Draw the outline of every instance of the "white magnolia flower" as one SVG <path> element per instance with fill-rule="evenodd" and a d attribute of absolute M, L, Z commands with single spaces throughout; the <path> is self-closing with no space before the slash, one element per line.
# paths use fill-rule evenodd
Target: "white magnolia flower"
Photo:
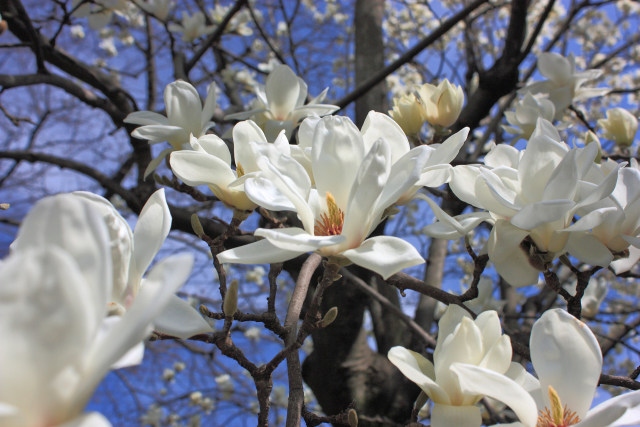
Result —
<path fill-rule="evenodd" d="M 385 134 L 379 134 L 377 139 L 365 139 L 349 118 L 328 116 L 322 119 L 315 127 L 311 152 L 311 163 L 315 184 L 314 188 L 304 167 L 293 158 L 285 154 L 270 157 L 262 156 L 256 160 L 261 173 L 244 181 L 244 189 L 249 198 L 259 205 L 274 211 L 288 210 L 297 212 L 303 228 L 259 229 L 254 234 L 266 238 L 252 244 L 225 251 L 217 256 L 221 263 L 231 262 L 249 264 L 281 262 L 313 250 L 324 256 L 339 256 L 379 273 L 385 278 L 407 267 L 425 262 L 413 246 L 399 238 L 388 236 L 367 237 L 384 217 L 384 211 L 420 181 L 423 167 L 428 157 L 428 150 L 418 148 L 408 152 L 395 162 L 400 173 L 392 175 L 392 141 L 388 141 Z"/>
<path fill-rule="evenodd" d="M 590 410 L 602 369 L 602 355 L 596 338 L 587 326 L 562 309 L 553 309 L 544 313 L 533 326 L 530 341 L 531 358 L 533 366 L 538 376 L 539 382 L 531 392 L 535 400 L 533 409 L 539 410 L 537 427 L 570 426 L 590 427 L 611 426 L 632 426 L 640 424 L 640 390 L 624 394 L 606 401 Z M 466 375 L 462 381 L 470 384 L 476 382 L 481 378 Z M 535 425 L 536 419 L 519 417 L 524 425 Z M 527 401 L 526 405 L 532 405 L 531 401 Z"/>
<path fill-rule="evenodd" d="M 215 26 L 207 26 L 205 20 L 205 15 L 200 11 L 195 12 L 192 16 L 183 10 L 181 24 L 170 23 L 168 27 L 169 31 L 182 33 L 182 40 L 185 42 L 190 43 L 202 36 L 210 33 L 215 30 Z"/>
<path fill-rule="evenodd" d="M 556 53 L 548 52 L 543 52 L 538 57 L 538 70 L 548 80 L 532 83 L 522 90 L 534 94 L 540 93 L 546 94 L 555 107 L 555 119 L 561 119 L 564 112 L 574 101 L 581 100 L 604 95 L 609 92 L 609 89 L 603 88 L 589 88 L 581 87 L 587 82 L 596 79 L 602 74 L 602 70 L 593 69 L 580 72 L 576 71 L 575 63 L 575 59 L 572 54 L 566 58 Z"/>
<path fill-rule="evenodd" d="M 447 128 L 454 124 L 461 113 L 464 101 L 464 94 L 460 85 L 452 85 L 446 78 L 437 86 L 429 84 L 424 84 L 417 89 L 417 94 L 421 102 L 422 111 L 423 117 L 429 124 L 442 127 Z"/>
<path fill-rule="evenodd" d="M 553 121 L 555 114 L 555 105 L 550 101 L 540 96 L 535 96 L 527 92 L 522 99 L 516 103 L 514 111 L 509 111 L 505 112 L 505 117 L 510 126 L 503 126 L 503 130 L 515 135 L 519 138 L 525 139 L 529 139 L 535 128 L 538 118 L 542 118 L 548 121 Z"/>
<path fill-rule="evenodd" d="M 502 144 L 493 148 L 485 157 L 485 166 L 470 165 L 455 167 L 450 184 L 452 190 L 461 200 L 489 212 L 494 224 L 488 242 L 488 253 L 499 274 L 513 286 L 524 286 L 536 283 L 540 272 L 554 259 L 564 252 L 569 236 L 567 232 L 575 213 L 581 208 L 597 202 L 607 197 L 615 186 L 618 171 L 614 170 L 597 183 L 587 182 L 587 174 L 593 167 L 598 148 L 593 144 L 571 150 L 560 138 L 554 126 L 540 118 L 525 151 L 521 152 L 511 146 Z M 451 219 L 443 212 L 433 209 L 441 223 L 433 229 L 435 235 L 457 238 L 470 231 L 470 227 L 487 218 L 485 213 L 473 213 Z M 604 259 L 605 266 L 612 260 Z"/>
<path fill-rule="evenodd" d="M 158 19 L 162 21 L 166 21 L 173 6 L 173 0 L 142 0 L 144 1 L 137 2 L 138 6 L 146 12 L 152 15 Z"/>
<path fill-rule="evenodd" d="M 599 276 L 597 277 L 591 277 L 582 297 L 581 302 L 582 309 L 581 313 L 583 316 L 592 317 L 598 314 L 599 309 L 607 294 L 609 289 L 609 285 L 607 279 L 603 276 Z M 572 295 L 576 294 L 577 280 L 574 280 L 572 283 L 564 286 Z"/>
<path fill-rule="evenodd" d="M 430 423 L 433 427 L 453 426 L 480 427 L 482 423 L 481 409 L 476 404 L 485 396 L 493 398 L 507 404 L 523 420 L 535 420 L 526 424 L 531 427 L 535 426 L 536 409 L 534 400 L 522 387 L 505 375 L 511 365 L 512 350 L 509 336 L 502 334 L 499 317 L 495 311 L 487 311 L 480 314 L 475 320 L 461 307 L 451 304 L 439 322 L 439 331 L 432 363 L 420 354 L 401 347 L 393 347 L 388 354 L 388 358 L 407 378 L 416 383 L 433 402 Z M 471 390 L 464 382 L 467 371 L 471 372 L 480 390 Z"/>
<path fill-rule="evenodd" d="M 248 211 L 255 209 L 256 204 L 247 197 L 242 185 L 237 180 L 242 177 L 247 178 L 253 175 L 260 169 L 257 164 L 258 155 L 276 156 L 280 154 L 290 154 L 290 146 L 284 133 L 280 134 L 274 143 L 269 143 L 261 129 L 253 121 L 243 121 L 234 126 L 233 130 L 235 169 L 231 165 L 231 154 L 226 144 L 217 136 L 210 134 L 197 139 L 191 138 L 191 152 L 186 150 L 175 152 L 171 155 L 170 163 L 173 171 L 182 181 L 191 186 L 207 185 L 216 196 L 228 206 L 239 210 Z"/>
<path fill-rule="evenodd" d="M 636 117 L 624 108 L 617 107 L 607 110 L 605 119 L 598 119 L 598 125 L 604 129 L 606 137 L 615 141 L 617 145 L 624 147 L 632 146 L 638 127 L 638 122 Z"/>
<path fill-rule="evenodd" d="M 269 75 L 264 86 L 258 84 L 255 88 L 256 97 L 251 110 L 244 112 L 228 115 L 226 119 L 237 119 L 241 120 L 251 118 L 263 129 L 269 141 L 273 141 L 283 129 L 288 136 L 303 118 L 310 116 L 323 116 L 334 112 L 340 108 L 334 105 L 326 104 L 321 104 L 326 95 L 328 88 L 305 105 L 308 92 L 308 88 L 305 82 L 300 78 L 286 65 L 278 65 Z"/>
<path fill-rule="evenodd" d="M 130 6 L 128 0 L 96 0 L 92 2 L 87 2 L 80 4 L 82 0 L 74 0 L 71 7 L 75 9 L 73 14 L 75 17 L 82 18 L 87 17 L 91 29 L 95 30 L 99 30 L 108 25 L 111 21 L 114 13 L 125 16 Z"/>
<path fill-rule="evenodd" d="M 0 334 L 3 344 L 0 351 L 0 424 L 7 427 L 72 426 L 109 426 L 108 421 L 98 414 L 81 414 L 94 389 L 110 369 L 138 363 L 140 353 L 130 351 L 150 333 L 150 323 L 165 307 L 174 291 L 184 283 L 191 269 L 191 256 L 179 256 L 158 264 L 148 275 L 146 283 L 124 316 L 105 317 L 113 285 L 110 237 L 102 215 L 92 204 L 70 194 L 62 194 L 44 199 L 36 204 L 23 221 L 9 256 L 0 263 L 0 276 L 4 279 L 0 293 Z"/>
<path fill-rule="evenodd" d="M 216 110 L 216 91 L 215 84 L 211 84 L 208 88 L 206 100 L 203 107 L 198 93 L 192 85 L 181 80 L 168 84 L 164 92 L 164 100 L 167 117 L 151 111 L 141 111 L 130 113 L 123 122 L 139 125 L 131 134 L 137 138 L 149 140 L 150 143 L 169 142 L 171 147 L 161 152 L 159 156 L 151 161 L 145 172 L 145 177 L 155 170 L 162 160 L 173 150 L 190 149 L 190 134 L 199 139 L 213 124 L 210 120 Z"/>
<path fill-rule="evenodd" d="M 423 111 L 420 99 L 413 93 L 409 94 L 404 94 L 399 97 L 394 97 L 392 110 L 389 111 L 389 114 L 393 119 L 403 130 L 408 135 L 418 135 L 425 121 L 423 115 Z"/>
<path fill-rule="evenodd" d="M 143 276 L 169 233 L 172 219 L 165 198 L 164 189 L 160 189 L 151 196 L 143 208 L 133 231 L 111 203 L 102 197 L 90 192 L 76 192 L 72 194 L 93 205 L 102 214 L 109 233 L 113 266 L 113 286 L 109 304 L 109 314 L 114 315 L 121 315 L 129 309 L 147 280 Z M 212 331 L 209 325 L 191 305 L 173 294 L 167 307 L 154 321 L 155 329 L 159 332 L 185 339 L 198 334 Z M 171 256 L 162 261 L 167 263 Z"/>

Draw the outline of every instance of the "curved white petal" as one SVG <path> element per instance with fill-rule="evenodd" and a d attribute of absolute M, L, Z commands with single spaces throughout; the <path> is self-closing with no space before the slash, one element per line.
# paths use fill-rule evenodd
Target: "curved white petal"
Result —
<path fill-rule="evenodd" d="M 586 416 L 578 425 L 580 427 L 595 427 L 606 426 L 610 427 L 627 426 L 631 426 L 640 424 L 640 391 L 634 391 L 610 399 L 602 403 L 588 412 Z"/>
<path fill-rule="evenodd" d="M 420 254 L 413 245 L 399 238 L 391 236 L 375 236 L 366 240 L 357 248 L 346 250 L 341 254 L 356 264 L 369 269 L 379 274 L 385 279 L 405 268 L 421 264 L 425 262 Z"/>
<path fill-rule="evenodd" d="M 601 373 L 602 365 L 602 355 L 597 340 L 586 324 L 580 321 L 562 309 L 551 309 L 546 312 L 534 323 L 530 339 L 531 359 L 535 370 L 539 378 L 545 404 L 549 408 L 549 398 L 545 392 L 550 385 L 556 390 L 563 404 L 576 413 L 580 418 L 584 418 L 591 405 Z"/>
<path fill-rule="evenodd" d="M 455 426 L 476 427 L 480 427 L 482 423 L 481 409 L 474 405 L 463 405 L 459 406 L 455 405 L 447 405 L 439 403 L 435 403 L 432 409 L 430 423 L 432 427 L 446 427 Z"/>
<path fill-rule="evenodd" d="M 213 331 L 211 327 L 194 307 L 176 295 L 172 296 L 164 310 L 158 315 L 154 321 L 154 329 L 160 333 L 184 339 L 188 338 L 195 335 L 209 333 Z"/>
<path fill-rule="evenodd" d="M 535 402 L 528 392 L 514 381 L 506 376 L 489 369 L 471 365 L 458 363 L 454 363 L 450 367 L 456 374 L 460 383 L 460 386 L 464 393 L 475 394 L 490 397 L 499 401 L 510 407 L 525 427 L 535 427 L 537 422 L 538 414 L 538 410 Z"/>
<path fill-rule="evenodd" d="M 300 90 L 299 82 L 297 77 L 293 71 L 287 65 L 277 65 L 269 75 L 265 83 L 265 92 L 269 105 L 269 109 L 276 120 L 285 120 L 289 114 L 296 106 Z"/>
<path fill-rule="evenodd" d="M 134 137 L 148 140 L 153 143 L 168 141 L 177 149 L 180 144 L 187 143 L 189 140 L 189 134 L 186 130 L 179 126 L 161 125 L 146 125 L 136 129 L 130 134 Z"/>
<path fill-rule="evenodd" d="M 213 184 L 224 189 L 237 178 L 234 173 L 224 161 L 217 157 L 202 152 L 190 151 L 176 151 L 171 154 L 170 161 L 171 168 L 178 178 L 188 185 L 192 186 Z"/>
<path fill-rule="evenodd" d="M 531 266 L 528 257 L 519 245 L 528 234 L 528 232 L 515 227 L 505 220 L 498 220 L 495 224 L 491 232 L 488 243 L 488 252 L 490 260 L 494 263 L 495 267 L 498 272 L 507 282 L 513 286 L 518 287 L 530 285 L 537 283 L 540 271 Z"/>
<path fill-rule="evenodd" d="M 546 200 L 527 205 L 511 217 L 511 224 L 519 228 L 526 230 L 532 230 L 540 225 L 558 220 L 565 217 L 569 211 L 576 204 L 571 200 Z"/>
<path fill-rule="evenodd" d="M 273 183 L 271 180 L 258 176 L 256 177 L 250 177 L 244 181 L 244 190 L 249 199 L 258 205 L 273 211 L 295 211 L 296 209 L 289 199 L 283 194 L 279 190 Z"/>
<path fill-rule="evenodd" d="M 271 244 L 281 249 L 303 253 L 304 252 L 315 251 L 322 248 L 336 245 L 342 243 L 346 240 L 344 236 L 340 235 L 326 236 L 315 236 L 300 228 L 260 229 L 255 230 L 255 235 L 267 238 Z"/>
<path fill-rule="evenodd" d="M 189 134 L 199 137 L 202 132 L 201 122 L 202 110 L 202 104 L 198 93 L 194 87 L 189 83 L 181 80 L 178 80 L 168 85 L 165 89 L 164 97 L 166 112 L 169 120 L 172 125 L 181 127 Z"/>
<path fill-rule="evenodd" d="M 381 138 L 387 141 L 389 145 L 391 156 L 391 162 L 394 163 L 410 149 L 409 142 L 402 128 L 391 118 L 385 114 L 373 111 L 370 111 L 367 116 L 362 126 L 361 131 L 366 153 L 370 150 L 376 140 Z"/>
<path fill-rule="evenodd" d="M 592 265 L 596 265 L 606 267 L 610 264 L 614 257 L 610 250 L 594 236 L 591 234 L 583 232 L 572 232 L 569 236 L 565 249 L 573 256 L 577 258 L 581 261 Z"/>
<path fill-rule="evenodd" d="M 207 94 L 205 102 L 201 114 L 201 119 L 200 128 L 205 130 L 205 128 L 214 114 L 216 109 L 217 104 L 216 83 L 211 83 L 207 89 Z"/>
<path fill-rule="evenodd" d="M 150 111 L 138 111 L 128 114 L 127 117 L 122 122 L 126 123 L 141 125 L 169 125 L 168 119 L 164 116 L 158 113 Z"/>
<path fill-rule="evenodd" d="M 149 163 L 146 168 L 143 175 L 143 179 L 146 180 L 149 175 L 153 173 L 169 154 L 174 151 L 173 147 L 170 148 L 166 148 L 159 153 L 157 157 L 153 158 Z"/>
<path fill-rule="evenodd" d="M 220 263 L 256 264 L 273 263 L 283 262 L 294 258 L 306 252 L 307 251 L 293 251 L 281 249 L 275 246 L 266 239 L 264 239 L 253 243 L 224 251 L 217 256 Z"/>
<path fill-rule="evenodd" d="M 75 419 L 60 425 L 57 427 L 111 427 L 112 425 L 103 415 L 97 412 L 90 412 L 92 413 L 83 414 Z"/>
<path fill-rule="evenodd" d="M 213 134 L 208 134 L 196 139 L 192 137 L 192 147 L 194 144 L 194 139 L 196 142 L 196 147 L 200 147 L 207 153 L 214 156 L 219 158 L 225 162 L 230 168 L 231 162 L 231 154 L 226 144 L 222 139 L 217 136 Z M 194 150 L 196 149 L 194 146 Z"/>
<path fill-rule="evenodd" d="M 443 143 L 436 147 L 435 151 L 431 155 L 427 164 L 430 166 L 440 164 L 448 164 L 455 158 L 467 139 L 470 129 L 466 127 L 447 138 Z"/>
<path fill-rule="evenodd" d="M 392 363 L 409 379 L 420 387 L 430 398 L 436 402 L 444 403 L 448 403 L 449 399 L 445 391 L 429 375 L 434 374 L 432 364 L 421 355 L 400 346 L 397 346 L 390 349 L 387 356 Z"/>
<path fill-rule="evenodd" d="M 133 280 L 139 280 L 142 276 L 159 250 L 170 231 L 172 219 L 165 197 L 164 189 L 160 189 L 152 194 L 144 206 L 140 214 L 133 233 L 134 237 L 134 246 L 133 257 L 135 264 L 135 269 L 138 277 L 129 277 Z"/>

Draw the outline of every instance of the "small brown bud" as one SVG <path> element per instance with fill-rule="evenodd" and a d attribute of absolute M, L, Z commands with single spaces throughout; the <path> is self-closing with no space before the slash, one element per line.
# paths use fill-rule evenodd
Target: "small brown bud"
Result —
<path fill-rule="evenodd" d="M 326 327 L 333 323 L 337 317 L 338 313 L 338 308 L 334 306 L 329 309 L 326 313 L 321 321 L 321 327 Z"/>
<path fill-rule="evenodd" d="M 357 427 L 358 425 L 358 418 L 357 413 L 355 409 L 350 409 L 348 412 L 348 422 L 350 427 Z"/>

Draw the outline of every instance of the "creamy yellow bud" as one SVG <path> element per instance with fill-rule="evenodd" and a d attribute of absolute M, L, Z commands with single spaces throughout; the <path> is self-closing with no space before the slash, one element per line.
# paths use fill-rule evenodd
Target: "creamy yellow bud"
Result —
<path fill-rule="evenodd" d="M 464 101 L 464 94 L 461 87 L 457 85 L 452 85 L 446 78 L 437 86 L 429 84 L 425 84 L 418 88 L 418 96 L 422 102 L 423 112 L 423 118 L 432 125 L 447 128 L 454 124 L 461 113 Z"/>
<path fill-rule="evenodd" d="M 196 215 L 195 213 L 191 215 L 191 225 L 193 230 L 196 234 L 198 237 L 202 238 L 205 234 L 203 228 L 203 227 L 197 214 Z"/>
<path fill-rule="evenodd" d="M 422 107 L 420 99 L 414 94 L 406 94 L 399 97 L 395 97 L 393 100 L 394 105 L 392 110 L 389 111 L 389 115 L 393 118 L 407 135 L 415 135 L 419 133 L 425 121 L 422 114 Z"/>
<path fill-rule="evenodd" d="M 590 131 L 588 131 L 585 136 L 585 146 L 591 143 L 597 144 L 598 148 L 598 154 L 597 154 L 595 159 L 594 160 L 595 163 L 599 164 L 601 163 L 602 155 L 602 149 L 600 141 L 596 134 Z"/>
<path fill-rule="evenodd" d="M 615 141 L 618 146 L 627 147 L 633 144 L 638 125 L 637 118 L 627 110 L 619 107 L 607 110 L 605 119 L 598 120 L 598 124 L 605 132 L 605 136 Z"/>
<path fill-rule="evenodd" d="M 356 409 L 350 409 L 348 413 L 348 418 L 349 426 L 352 427 L 357 427 L 358 425 L 358 419 L 357 412 L 354 410 Z"/>

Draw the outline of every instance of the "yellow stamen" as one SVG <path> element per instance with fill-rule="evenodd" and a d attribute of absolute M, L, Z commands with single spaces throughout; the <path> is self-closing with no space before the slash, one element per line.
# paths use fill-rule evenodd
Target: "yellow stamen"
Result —
<path fill-rule="evenodd" d="M 549 385 L 548 391 L 551 409 L 547 408 L 540 412 L 537 422 L 537 427 L 567 427 L 578 423 L 580 419 L 576 413 L 572 411 L 569 411 L 566 405 L 563 408 L 561 400 L 559 396 L 553 387 Z"/>
<path fill-rule="evenodd" d="M 323 213 L 317 221 L 316 221 L 314 229 L 314 235 L 319 236 L 341 235 L 344 219 L 344 212 L 338 207 L 334 198 L 331 193 L 326 192 L 327 212 Z"/>
<path fill-rule="evenodd" d="M 236 167 L 237 176 L 238 178 L 242 177 L 245 173 L 241 165 L 239 164 L 237 164 Z"/>

